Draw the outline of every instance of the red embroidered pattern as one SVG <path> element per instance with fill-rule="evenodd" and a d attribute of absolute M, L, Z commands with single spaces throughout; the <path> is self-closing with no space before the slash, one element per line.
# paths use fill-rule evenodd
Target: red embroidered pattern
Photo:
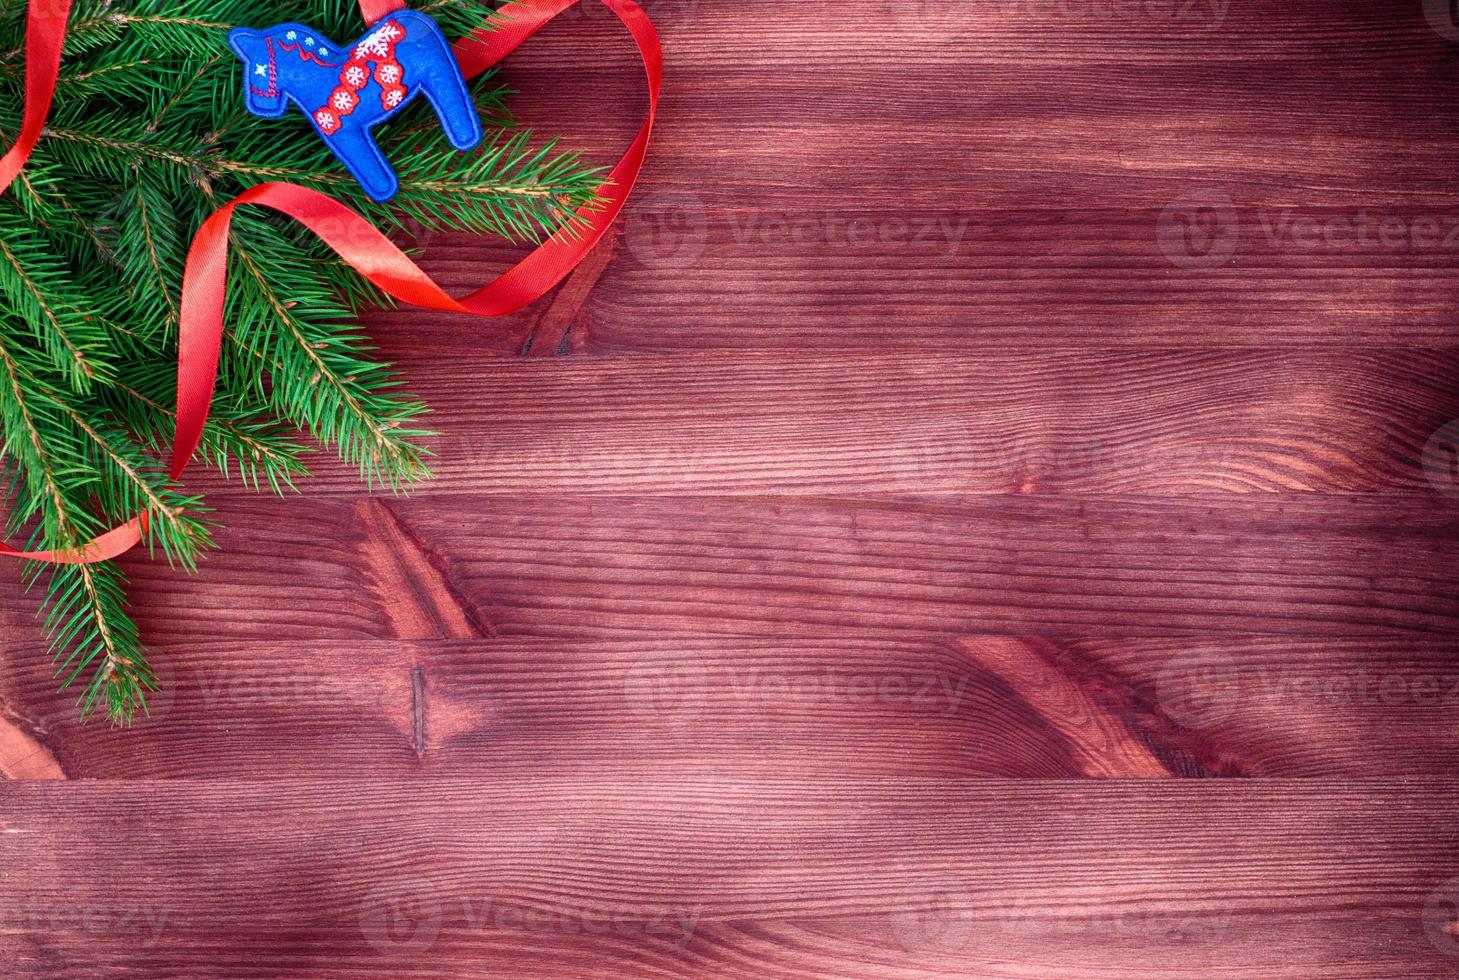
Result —
<path fill-rule="evenodd" d="M 268 90 L 261 90 L 250 82 L 250 88 L 254 94 L 263 97 L 274 97 L 279 95 L 279 90 L 277 84 L 277 70 L 276 57 L 272 38 L 265 38 L 268 61 L 267 69 L 268 85 Z"/>
<path fill-rule="evenodd" d="M 404 68 L 395 57 L 395 46 L 406 37 L 406 30 L 393 20 L 379 26 L 356 45 L 339 76 L 339 84 L 333 91 L 327 103 L 313 113 L 314 121 L 326 135 L 332 135 L 342 127 L 344 118 L 352 113 L 360 101 L 359 91 L 367 85 L 371 76 L 369 63 L 374 62 L 373 78 L 381 85 L 381 106 L 388 111 L 402 104 L 409 90 L 404 83 Z"/>
<path fill-rule="evenodd" d="M 331 63 L 323 61 L 318 53 L 300 45 L 280 42 L 280 48 L 296 53 L 301 60 L 313 63 L 325 68 L 334 68 L 339 66 L 338 62 Z"/>

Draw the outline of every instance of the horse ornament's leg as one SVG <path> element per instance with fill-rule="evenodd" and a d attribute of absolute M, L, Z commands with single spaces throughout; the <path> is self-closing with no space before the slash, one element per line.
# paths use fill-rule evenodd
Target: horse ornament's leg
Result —
<path fill-rule="evenodd" d="M 377 201 L 385 201 L 392 197 L 398 189 L 398 178 L 366 127 L 347 123 L 332 135 L 326 137 L 326 143 L 356 178 L 370 197 Z"/>
<path fill-rule="evenodd" d="M 449 43 L 433 20 L 414 11 L 407 10 L 397 14 L 408 34 L 402 45 L 416 48 L 411 54 L 412 71 L 417 73 L 414 83 L 431 103 L 449 143 L 456 149 L 464 152 L 475 148 L 484 136 L 479 116 Z"/>

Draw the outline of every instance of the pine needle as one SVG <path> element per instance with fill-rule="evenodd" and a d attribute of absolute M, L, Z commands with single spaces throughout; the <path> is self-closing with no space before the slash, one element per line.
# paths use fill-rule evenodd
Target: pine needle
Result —
<path fill-rule="evenodd" d="M 71 14 L 60 80 L 44 138 L 0 206 L 0 461 L 8 493 L 8 530 L 37 548 L 76 549 L 105 529 L 147 512 L 148 543 L 181 569 L 192 569 L 212 541 L 205 502 L 170 482 L 160 463 L 171 437 L 182 268 L 190 238 L 210 211 L 256 183 L 285 180 L 336 195 L 385 229 L 479 231 L 531 243 L 573 226 L 575 211 L 593 204 L 602 173 L 506 121 L 505 93 L 488 75 L 471 84 L 489 134 L 481 150 L 465 156 L 449 147 L 424 101 L 376 133 L 402 182 L 389 206 L 368 200 L 298 113 L 265 122 L 244 112 L 239 65 L 224 42 L 230 28 L 300 21 L 341 42 L 364 31 L 355 0 L 131 0 L 77 0 Z M 198 456 L 231 479 L 280 494 L 306 476 L 310 439 L 358 468 L 364 482 L 401 490 L 428 476 L 423 403 L 403 390 L 391 366 L 377 360 L 354 320 L 361 306 L 384 298 L 304 231 L 272 213 L 242 209 L 233 224 L 225 345 L 216 395 Z M 28 581 L 45 584 L 44 620 L 63 687 L 75 687 L 82 718 L 97 712 L 123 724 L 145 705 L 157 682 L 126 604 L 125 578 L 115 562 L 81 566 L 26 565 Z M 0 144 L 18 129 L 23 86 L 24 2 L 0 0 Z M 452 37 L 490 21 L 493 0 L 431 0 L 426 8 Z"/>

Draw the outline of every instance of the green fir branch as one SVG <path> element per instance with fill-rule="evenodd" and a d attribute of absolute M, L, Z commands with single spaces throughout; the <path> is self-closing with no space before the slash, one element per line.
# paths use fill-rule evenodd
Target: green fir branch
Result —
<path fill-rule="evenodd" d="M 212 545 L 206 505 L 170 479 L 163 466 L 172 438 L 182 274 L 191 237 L 208 214 L 252 185 L 281 179 L 335 195 L 385 230 L 484 232 L 530 243 L 578 227 L 576 211 L 593 206 L 602 172 L 509 124 L 504 90 L 487 74 L 470 85 L 489 134 L 480 150 L 463 156 L 445 142 L 429 106 L 420 100 L 376 134 L 402 181 L 396 200 L 384 205 L 366 198 L 298 112 L 277 120 L 255 120 L 242 106 L 239 65 L 224 41 L 230 28 L 297 21 L 346 43 L 364 31 L 356 0 L 275 0 L 262 6 L 241 0 L 75 0 L 56 96 L 42 140 L 0 206 L 0 460 L 8 491 L 7 527 L 37 549 L 76 551 L 104 530 L 146 512 L 147 542 L 186 570 Z M 223 351 L 212 408 L 197 455 L 228 478 L 281 494 L 307 475 L 305 455 L 323 446 L 358 467 L 365 482 L 401 489 L 427 476 L 423 403 L 406 392 L 354 323 L 362 307 L 390 302 L 300 227 L 269 211 L 245 208 L 234 216 Z M 126 604 L 125 578 L 115 561 L 91 565 L 26 564 L 27 581 L 46 581 L 43 621 L 64 687 L 76 687 L 83 717 L 95 711 L 123 723 L 144 707 L 157 682 Z M 0 142 L 8 145 L 19 126 L 23 101 L 25 0 L 0 0 Z M 492 19 L 496 0 L 430 0 L 424 6 L 450 36 L 460 36 Z"/>

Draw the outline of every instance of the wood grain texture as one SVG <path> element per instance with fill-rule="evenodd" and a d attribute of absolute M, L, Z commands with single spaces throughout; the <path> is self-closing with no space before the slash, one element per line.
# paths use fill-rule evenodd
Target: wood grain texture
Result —
<path fill-rule="evenodd" d="M 1423 465 L 1423 449 L 1437 430 L 1459 416 L 1459 356 L 1442 352 L 1297 352 L 1268 350 L 849 355 L 693 354 L 618 357 L 405 359 L 404 372 L 447 424 L 432 446 L 438 478 L 418 488 L 416 497 L 450 493 L 535 494 L 1174 493 L 1316 490 L 1333 493 L 1455 490 L 1459 478 L 1435 484 Z M 320 456 L 300 488 L 307 493 L 358 493 L 358 473 Z M 200 477 L 199 488 L 227 490 L 221 480 Z"/>
<path fill-rule="evenodd" d="M 483 634 L 589 639 L 707 634 L 784 637 L 838 633 L 888 638 L 914 633 L 1079 636 L 1163 635 L 1175 630 L 1357 637 L 1450 635 L 1459 620 L 1459 597 L 1453 577 L 1454 508 L 1446 497 L 1293 494 L 1202 498 L 1015 496 L 838 498 L 492 496 L 358 501 L 239 498 L 217 511 L 229 526 L 198 576 L 183 576 L 139 556 L 127 559 L 139 620 L 153 635 L 226 636 L 236 640 L 397 638 L 400 621 L 424 616 L 420 601 L 458 604 L 461 619 Z M 429 599 L 398 588 L 400 570 L 372 563 L 373 537 L 385 532 L 369 518 L 385 506 L 418 554 L 402 558 L 431 577 L 418 583 Z M 11 568 L 0 611 L 11 625 L 30 627 L 33 606 Z"/>
<path fill-rule="evenodd" d="M 13 920 L 54 926 L 0 930 L 8 965 L 35 975 L 64 964 L 71 976 L 148 976 L 182 961 L 217 976 L 339 975 L 442 976 L 1032 976 L 1111 977 L 1145 974 L 1174 977 L 1441 976 L 1453 967 L 1447 895 L 1459 839 L 1452 781 L 1085 783 L 898 778 L 749 781 L 707 773 L 623 782 L 590 774 L 434 781 L 426 809 L 416 781 L 300 782 L 274 783 L 260 800 L 258 783 L 0 785 L 0 905 Z"/>
<path fill-rule="evenodd" d="M 1459 649 L 1453 641 L 1197 636 L 1071 640 L 990 636 L 773 640 L 705 637 L 608 641 L 542 640 L 212 642 L 154 650 L 165 687 L 146 718 L 125 731 L 73 724 L 71 704 L 57 699 L 40 650 L 25 646 L 0 656 L 0 699 L 10 706 L 14 748 L 5 759 L 18 774 L 76 779 L 278 778 L 291 775 L 613 775 L 628 784 L 646 774 L 715 772 L 747 779 L 846 776 L 1082 778 L 1447 776 L 1459 762 Z"/>
<path fill-rule="evenodd" d="M 164 690 L 130 731 L 76 725 L 69 697 L 58 697 L 15 567 L 0 573 L 0 974 L 22 977 L 588 977 L 1411 978 L 1459 974 L 1459 579 L 1453 568 L 1459 532 L 1459 295 L 1459 26 L 1439 2 L 1297 0 L 1047 3 L 1030 0 L 643 0 L 663 33 L 669 69 L 654 151 L 620 232 L 543 304 L 495 322 L 402 310 L 368 315 L 365 327 L 435 411 L 437 479 L 407 500 L 362 494 L 353 476 L 324 459 L 299 498 L 259 498 L 191 473 L 224 524 L 219 550 L 190 578 L 137 554 L 124 562 Z M 639 125 L 644 82 L 620 27 L 589 1 L 503 67 L 524 118 L 606 162 Z M 523 247 L 441 234 L 419 238 L 428 271 L 462 293 L 491 277 Z"/>
<path fill-rule="evenodd" d="M 626 217 L 624 240 L 574 325 L 575 342 L 596 350 L 711 348 L 938 348 L 1282 345 L 1453 346 L 1459 306 L 1459 202 L 1451 170 L 1459 81 L 1451 42 L 1429 25 L 1421 2 L 1297 0 L 1045 3 L 1026 0 L 856 0 L 835 4 L 665 0 L 649 8 L 662 23 L 671 78 L 643 187 Z M 525 117 L 609 157 L 630 139 L 641 113 L 642 83 L 610 18 L 585 14 L 554 27 L 505 69 Z M 463 290 L 514 252 L 489 244 L 444 235 L 429 242 L 428 267 Z M 483 343 L 481 327 L 410 311 L 376 320 L 383 333 L 454 351 Z"/>

